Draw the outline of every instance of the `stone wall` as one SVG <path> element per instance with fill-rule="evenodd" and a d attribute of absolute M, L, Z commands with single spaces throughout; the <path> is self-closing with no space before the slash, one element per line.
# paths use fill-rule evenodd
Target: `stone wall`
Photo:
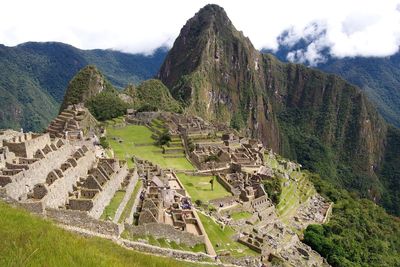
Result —
<path fill-rule="evenodd" d="M 233 194 L 234 190 L 232 186 L 222 177 L 221 176 L 219 173 L 216 177 L 218 182 L 229 192 Z"/>
<path fill-rule="evenodd" d="M 44 202 L 46 206 L 53 208 L 57 208 L 61 205 L 64 206 L 68 199 L 68 192 L 73 192 L 73 186 L 79 178 L 87 175 L 87 171 L 91 168 L 94 163 L 96 158 L 94 153 L 91 149 L 85 153 L 85 155 L 77 160 L 77 166 L 75 167 L 69 168 L 64 172 L 62 177 L 54 181 L 48 188 L 48 192 L 42 201 Z"/>
<path fill-rule="evenodd" d="M 113 197 L 115 193 L 120 187 L 120 186 L 124 179 L 128 174 L 128 170 L 126 162 L 111 178 L 106 184 L 101 192 L 99 192 L 93 200 L 93 208 L 90 210 L 89 215 L 97 219 L 100 217 L 103 212 L 104 209 L 109 203 Z"/>
<path fill-rule="evenodd" d="M 205 243 L 204 236 L 196 236 L 188 232 L 177 230 L 171 225 L 166 224 L 152 223 L 142 225 L 138 226 L 133 226 L 125 223 L 125 230 L 127 230 L 129 234 L 136 236 L 141 236 L 148 235 L 152 236 L 157 239 L 167 239 L 175 242 L 179 244 L 182 243 L 191 247 L 195 246 L 197 244 Z"/>
<path fill-rule="evenodd" d="M 10 151 L 14 152 L 16 156 L 28 158 L 33 158 L 34 155 L 37 150 L 42 148 L 51 143 L 49 134 L 47 133 L 39 136 L 34 134 L 29 133 L 24 135 L 27 137 L 23 140 L 15 140 L 16 142 L 12 141 L 3 141 L 3 145 L 8 147 Z"/>
<path fill-rule="evenodd" d="M 129 201 L 131 197 L 135 187 L 138 181 L 138 178 L 137 169 L 135 169 L 132 175 L 128 185 L 126 188 L 126 192 L 123 199 L 120 204 L 115 214 L 113 222 L 117 223 L 124 209 Z"/>
<path fill-rule="evenodd" d="M 113 223 L 109 221 L 103 221 L 97 220 L 89 216 L 86 212 L 74 210 L 62 210 L 47 208 L 46 211 L 46 217 L 50 218 L 54 220 L 59 223 L 67 225 L 81 228 L 98 233 L 118 237 L 122 231 L 122 227 L 117 224 Z"/>
<path fill-rule="evenodd" d="M 183 251 L 170 249 L 157 247 L 137 242 L 134 242 L 127 240 L 122 239 L 122 242 L 125 247 L 131 248 L 137 251 L 152 254 L 160 255 L 181 260 L 189 260 L 195 262 L 208 262 L 215 258 L 203 253 L 196 253 L 187 251 Z"/>
<path fill-rule="evenodd" d="M 6 185 L 5 187 L 9 196 L 15 199 L 26 200 L 27 194 L 36 184 L 41 183 L 45 183 L 48 173 L 54 169 L 59 168 L 59 166 L 69 158 L 70 154 L 74 151 L 74 147 L 68 143 L 66 144 L 56 150 L 49 153 L 42 159 L 30 165 L 28 170 L 25 170 L 11 177 L 12 182 Z"/>

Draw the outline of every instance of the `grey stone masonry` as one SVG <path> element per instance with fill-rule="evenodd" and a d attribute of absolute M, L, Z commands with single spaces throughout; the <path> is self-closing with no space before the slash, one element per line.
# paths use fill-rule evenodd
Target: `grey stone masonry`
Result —
<path fill-rule="evenodd" d="M 70 155 L 74 150 L 74 146 L 73 146 L 67 142 L 55 151 L 49 151 L 45 156 L 45 157 L 29 165 L 29 169 L 22 171 L 10 177 L 11 182 L 4 186 L 6 189 L 8 195 L 13 198 L 19 200 L 26 200 L 28 192 L 32 190 L 36 184 L 45 183 L 48 173 L 57 168 L 70 157 Z"/>
<path fill-rule="evenodd" d="M 80 158 L 76 161 L 77 165 L 74 167 L 68 169 L 64 172 L 62 177 L 54 181 L 48 188 L 48 192 L 43 201 L 47 207 L 56 208 L 60 206 L 64 206 L 68 199 L 68 192 L 73 191 L 73 186 L 79 178 L 85 176 L 90 168 L 92 167 L 96 159 L 94 152 L 91 150 L 89 150 Z"/>

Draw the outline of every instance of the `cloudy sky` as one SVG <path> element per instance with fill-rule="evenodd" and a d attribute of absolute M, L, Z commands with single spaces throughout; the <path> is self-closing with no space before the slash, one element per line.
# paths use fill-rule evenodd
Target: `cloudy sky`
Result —
<path fill-rule="evenodd" d="M 237 29 L 242 30 L 252 41 L 257 48 L 276 49 L 278 45 L 277 38 L 285 29 L 291 33 L 282 41 L 286 44 L 292 44 L 301 37 L 319 35 L 313 43 L 304 50 L 293 56 L 306 58 L 318 61 L 318 52 L 325 47 L 329 47 L 333 56 L 387 56 L 397 52 L 400 44 L 400 0 L 377 0 L 373 1 L 365 0 L 259 0 L 234 1 L 230 0 L 211 1 L 195 0 L 84 0 L 2 0 L 2 10 L 0 18 L 0 43 L 11 46 L 28 41 L 61 41 L 83 49 L 100 48 L 104 49 L 108 48 L 135 53 L 139 52 L 150 53 L 156 48 L 163 45 L 171 46 L 185 22 L 207 3 L 215 3 L 224 7 Z"/>

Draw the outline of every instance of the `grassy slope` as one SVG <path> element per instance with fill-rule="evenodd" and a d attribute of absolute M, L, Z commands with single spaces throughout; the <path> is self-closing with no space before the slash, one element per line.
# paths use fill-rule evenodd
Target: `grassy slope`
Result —
<path fill-rule="evenodd" d="M 129 125 L 122 128 L 114 128 L 111 126 L 107 127 L 107 135 L 110 145 L 113 149 L 116 157 L 130 161 L 132 156 L 135 155 L 139 158 L 149 160 L 159 165 L 164 168 L 171 168 L 188 170 L 192 170 L 194 169 L 190 162 L 185 158 L 164 158 L 161 148 L 150 144 L 155 143 L 151 136 L 152 132 L 145 126 Z M 120 143 L 112 138 L 120 138 L 124 141 Z M 144 146 L 135 146 L 135 144 L 147 144 Z"/>
<path fill-rule="evenodd" d="M 136 184 L 134 189 L 127 204 L 126 205 L 119 219 L 119 223 L 122 223 L 129 215 L 131 211 L 134 204 L 135 200 L 140 188 L 141 188 L 142 182 L 140 179 Z"/>
<path fill-rule="evenodd" d="M 308 172 L 304 171 L 295 171 L 290 174 L 291 179 L 287 180 L 282 178 L 281 181 L 281 185 L 282 191 L 280 195 L 280 200 L 276 208 L 279 215 L 284 222 L 295 213 L 296 209 L 310 197 L 316 193 L 314 188 L 308 177 Z M 264 158 L 266 163 L 276 170 L 285 171 L 285 167 L 278 162 L 277 160 L 266 155 Z M 285 182 L 288 182 L 287 186 L 285 186 Z"/>
<path fill-rule="evenodd" d="M 235 232 L 231 227 L 227 226 L 223 229 L 216 223 L 211 219 L 199 212 L 198 214 L 202 223 L 213 246 L 217 253 L 221 252 L 228 251 L 234 256 L 257 255 L 257 253 L 251 250 L 247 247 L 239 243 L 234 241 L 232 238 Z"/>
<path fill-rule="evenodd" d="M 101 215 L 100 219 L 108 219 L 110 216 L 111 220 L 115 217 L 116 212 L 124 197 L 126 192 L 124 191 L 117 191 L 114 196 L 111 200 L 109 204 L 105 208 L 102 215 Z"/>
<path fill-rule="evenodd" d="M 171 266 L 198 266 L 195 264 L 190 264 L 186 262 L 180 262 L 170 259 L 146 255 L 122 248 L 108 240 L 97 238 L 85 238 L 56 227 L 53 223 L 36 217 L 22 210 L 13 208 L 0 201 L 0 266 L 107 266 L 161 266 L 166 267 Z"/>
<path fill-rule="evenodd" d="M 177 174 L 180 180 L 191 197 L 193 201 L 200 199 L 205 203 L 213 199 L 225 197 L 231 195 L 220 183 L 219 184 L 215 178 L 214 182 L 214 190 L 211 190 L 211 186 L 209 182 L 212 178 L 212 176 L 194 176 L 183 174 Z"/>

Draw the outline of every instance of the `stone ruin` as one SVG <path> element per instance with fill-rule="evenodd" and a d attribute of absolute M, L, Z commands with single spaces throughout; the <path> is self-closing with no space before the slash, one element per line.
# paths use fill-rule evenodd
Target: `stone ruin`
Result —
<path fill-rule="evenodd" d="M 79 179 L 73 187 L 73 191 L 69 193 L 68 204 L 65 205 L 67 209 L 86 211 L 94 218 L 99 218 L 107 204 L 110 202 L 115 193 L 120 187 L 124 180 L 129 174 L 126 162 L 119 161 L 114 159 L 100 159 L 94 167 L 90 169 L 85 177 L 80 177 Z"/>
<path fill-rule="evenodd" d="M 42 134 L 26 133 L 11 131 L 0 131 L 1 144 L 0 149 L 0 186 L 9 197 L 18 201 L 28 209 L 39 212 L 47 208 L 56 209 L 67 209 L 83 211 L 94 218 L 99 218 L 105 208 L 128 174 L 128 169 L 125 162 L 112 159 L 98 158 L 96 154 L 96 149 L 90 141 L 77 143 L 63 138 L 51 138 L 49 133 Z"/>
<path fill-rule="evenodd" d="M 46 131 L 50 134 L 50 137 L 55 138 L 64 138 L 68 140 L 82 140 L 85 135 L 90 132 L 94 132 L 98 122 L 84 106 L 83 104 L 77 104 L 75 105 L 70 105 L 59 114 L 49 125 Z"/>
<path fill-rule="evenodd" d="M 148 161 L 136 159 L 138 171 L 144 182 L 143 188 L 140 194 L 140 202 L 138 206 L 138 225 L 158 224 L 167 225 L 166 228 L 175 230 L 178 235 L 179 231 L 191 234 L 195 238 L 200 238 L 204 241 L 205 232 L 197 215 L 192 206 L 191 200 L 187 195 L 182 185 L 174 172 L 169 170 L 164 170 Z"/>
<path fill-rule="evenodd" d="M 221 173 L 223 172 L 217 174 L 217 181 L 228 191 L 239 200 L 243 202 L 255 201 L 256 199 L 267 196 L 267 195 L 264 189 L 262 181 L 265 179 L 272 179 L 272 170 L 266 166 L 261 166 L 258 171 L 252 174 L 241 170 L 241 164 L 235 163 L 231 165 L 229 172 Z"/>

